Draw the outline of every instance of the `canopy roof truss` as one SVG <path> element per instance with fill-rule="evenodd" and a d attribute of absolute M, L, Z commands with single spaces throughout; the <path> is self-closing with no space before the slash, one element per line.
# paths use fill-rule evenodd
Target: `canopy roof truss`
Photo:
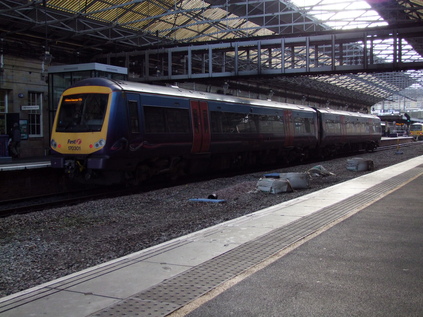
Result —
<path fill-rule="evenodd" d="M 198 43 L 230 42 L 235 43 L 240 40 L 267 37 L 301 37 L 337 29 L 364 29 L 383 26 L 397 28 L 422 25 L 423 5 L 422 0 L 367 0 L 367 6 L 358 7 L 358 1 L 352 0 L 214 0 L 66 0 L 0 0 L 0 49 L 6 54 L 31 55 L 46 59 L 46 55 L 53 55 L 54 61 L 67 63 L 93 61 L 105 56 L 116 62 L 122 52 L 128 53 Z M 321 87 L 328 85 L 352 92 L 350 97 L 358 97 L 366 105 L 390 96 L 411 85 L 421 86 L 423 80 L 420 71 L 395 73 L 368 73 L 309 76 L 304 73 L 298 74 L 299 81 L 282 73 L 275 82 L 289 81 L 293 87 L 299 82 L 304 83 L 305 78 L 313 84 L 324 83 Z M 401 61 L 420 62 L 423 55 L 423 36 L 402 37 L 399 51 L 391 48 L 399 45 L 394 35 L 371 43 L 373 60 L 385 61 L 394 58 L 392 52 L 401 52 Z M 322 45 L 316 53 L 313 47 L 297 47 L 292 53 L 297 68 L 301 68 L 310 56 L 318 56 L 319 62 L 326 66 L 331 58 Z M 262 67 L 258 65 L 265 55 L 248 53 L 243 51 L 237 63 L 240 71 L 254 67 Z M 351 56 L 366 53 L 366 41 L 349 44 L 347 50 Z M 264 67 L 278 67 L 287 62 L 286 55 L 274 49 L 271 55 L 273 64 Z M 234 67 L 230 54 L 225 61 L 229 66 Z M 376 89 L 368 89 L 369 84 Z M 218 62 L 218 56 L 212 56 Z"/>

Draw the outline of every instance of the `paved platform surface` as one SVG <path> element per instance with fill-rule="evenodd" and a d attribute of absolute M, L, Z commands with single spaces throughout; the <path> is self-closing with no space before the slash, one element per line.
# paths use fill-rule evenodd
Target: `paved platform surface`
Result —
<path fill-rule="evenodd" d="M 107 316 L 344 316 L 423 316 L 423 268 L 423 220 L 422 216 L 423 160 L 422 156 L 363 176 L 215 226 L 15 294 L 0 299 L 0 316 L 102 317 Z"/>
<path fill-rule="evenodd" d="M 46 157 L 40 157 L 18 158 L 18 159 L 7 157 L 0 158 L 0 172 L 6 171 L 26 170 L 31 169 L 46 168 L 51 166 L 50 157 L 44 156 Z"/>
<path fill-rule="evenodd" d="M 292 251 L 268 266 L 238 283 L 192 312 L 188 317 L 227 316 L 384 316 L 423 316 L 423 176 L 416 179 Z"/>

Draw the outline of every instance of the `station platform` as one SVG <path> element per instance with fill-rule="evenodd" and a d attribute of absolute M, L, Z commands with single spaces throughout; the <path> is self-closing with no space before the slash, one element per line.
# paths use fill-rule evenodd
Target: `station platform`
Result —
<path fill-rule="evenodd" d="M 170 241 L 0 299 L 0 316 L 105 317 L 116 316 L 243 316 L 423 316 L 423 197 L 423 155 L 351 180 Z"/>
<path fill-rule="evenodd" d="M 42 157 L 38 157 L 18 158 L 4 157 L 0 157 L 0 171 L 11 171 L 22 170 L 42 168 L 51 167 L 50 156 L 44 156 Z"/>

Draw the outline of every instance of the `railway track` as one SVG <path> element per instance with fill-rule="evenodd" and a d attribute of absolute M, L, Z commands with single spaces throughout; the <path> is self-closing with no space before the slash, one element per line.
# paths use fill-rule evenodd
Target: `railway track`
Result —
<path fill-rule="evenodd" d="M 122 188 L 122 186 L 87 188 L 52 194 L 43 194 L 2 201 L 0 204 L 0 217 L 6 217 L 15 214 L 20 214 L 65 206 L 77 204 L 82 202 L 106 198 L 130 195 L 139 192 L 144 192 L 173 185 L 168 183 L 164 185 L 161 181 L 149 186 L 143 186 L 132 188 Z M 398 154 L 401 154 L 401 148 L 415 146 L 417 146 L 423 143 L 423 141 L 419 141 L 415 142 L 412 142 L 384 145 L 377 148 L 376 151 L 383 151 L 396 150 Z M 199 180 L 195 176 L 194 179 L 186 179 L 182 182 L 187 183 Z M 225 177 L 226 173 L 217 175 L 217 177 Z M 358 154 L 360 153 L 352 155 L 355 156 L 360 155 Z"/>
<path fill-rule="evenodd" d="M 4 217 L 16 214 L 20 214 L 65 206 L 72 205 L 87 201 L 106 198 L 121 196 L 133 193 L 133 190 L 129 189 L 108 188 L 100 187 L 101 188 L 88 189 L 84 189 L 76 191 L 72 191 L 61 193 L 39 195 L 4 201 L 0 202 L 0 217 Z"/>
<path fill-rule="evenodd" d="M 423 144 L 423 141 L 413 141 L 411 142 L 400 143 L 392 144 L 388 144 L 379 146 L 376 150 L 377 151 L 382 151 L 394 149 L 400 149 L 404 147 L 415 146 L 417 146 Z"/>

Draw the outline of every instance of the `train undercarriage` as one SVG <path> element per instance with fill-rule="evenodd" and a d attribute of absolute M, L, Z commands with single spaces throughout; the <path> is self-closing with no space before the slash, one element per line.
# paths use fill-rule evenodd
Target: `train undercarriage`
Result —
<path fill-rule="evenodd" d="M 268 149 L 264 151 L 257 151 L 230 153 L 217 155 L 208 153 L 197 154 L 186 157 L 181 156 L 154 158 L 140 162 L 132 162 L 126 165 L 122 162 L 112 164 L 105 159 L 99 164 L 90 164 L 86 158 L 66 158 L 63 164 L 65 171 L 69 178 L 77 182 L 107 185 L 119 183 L 135 186 L 144 183 L 150 179 L 164 175 L 170 179 L 175 180 L 188 175 L 227 170 L 239 170 L 256 167 L 267 166 L 286 166 L 294 163 L 296 164 L 314 159 L 332 158 L 339 155 L 355 153 L 362 151 L 372 152 L 378 147 L 377 142 L 367 142 L 365 143 L 353 143 L 333 145 L 322 148 L 300 148 L 296 147 L 279 149 Z M 100 166 L 107 166 L 107 168 L 94 168 Z"/>

